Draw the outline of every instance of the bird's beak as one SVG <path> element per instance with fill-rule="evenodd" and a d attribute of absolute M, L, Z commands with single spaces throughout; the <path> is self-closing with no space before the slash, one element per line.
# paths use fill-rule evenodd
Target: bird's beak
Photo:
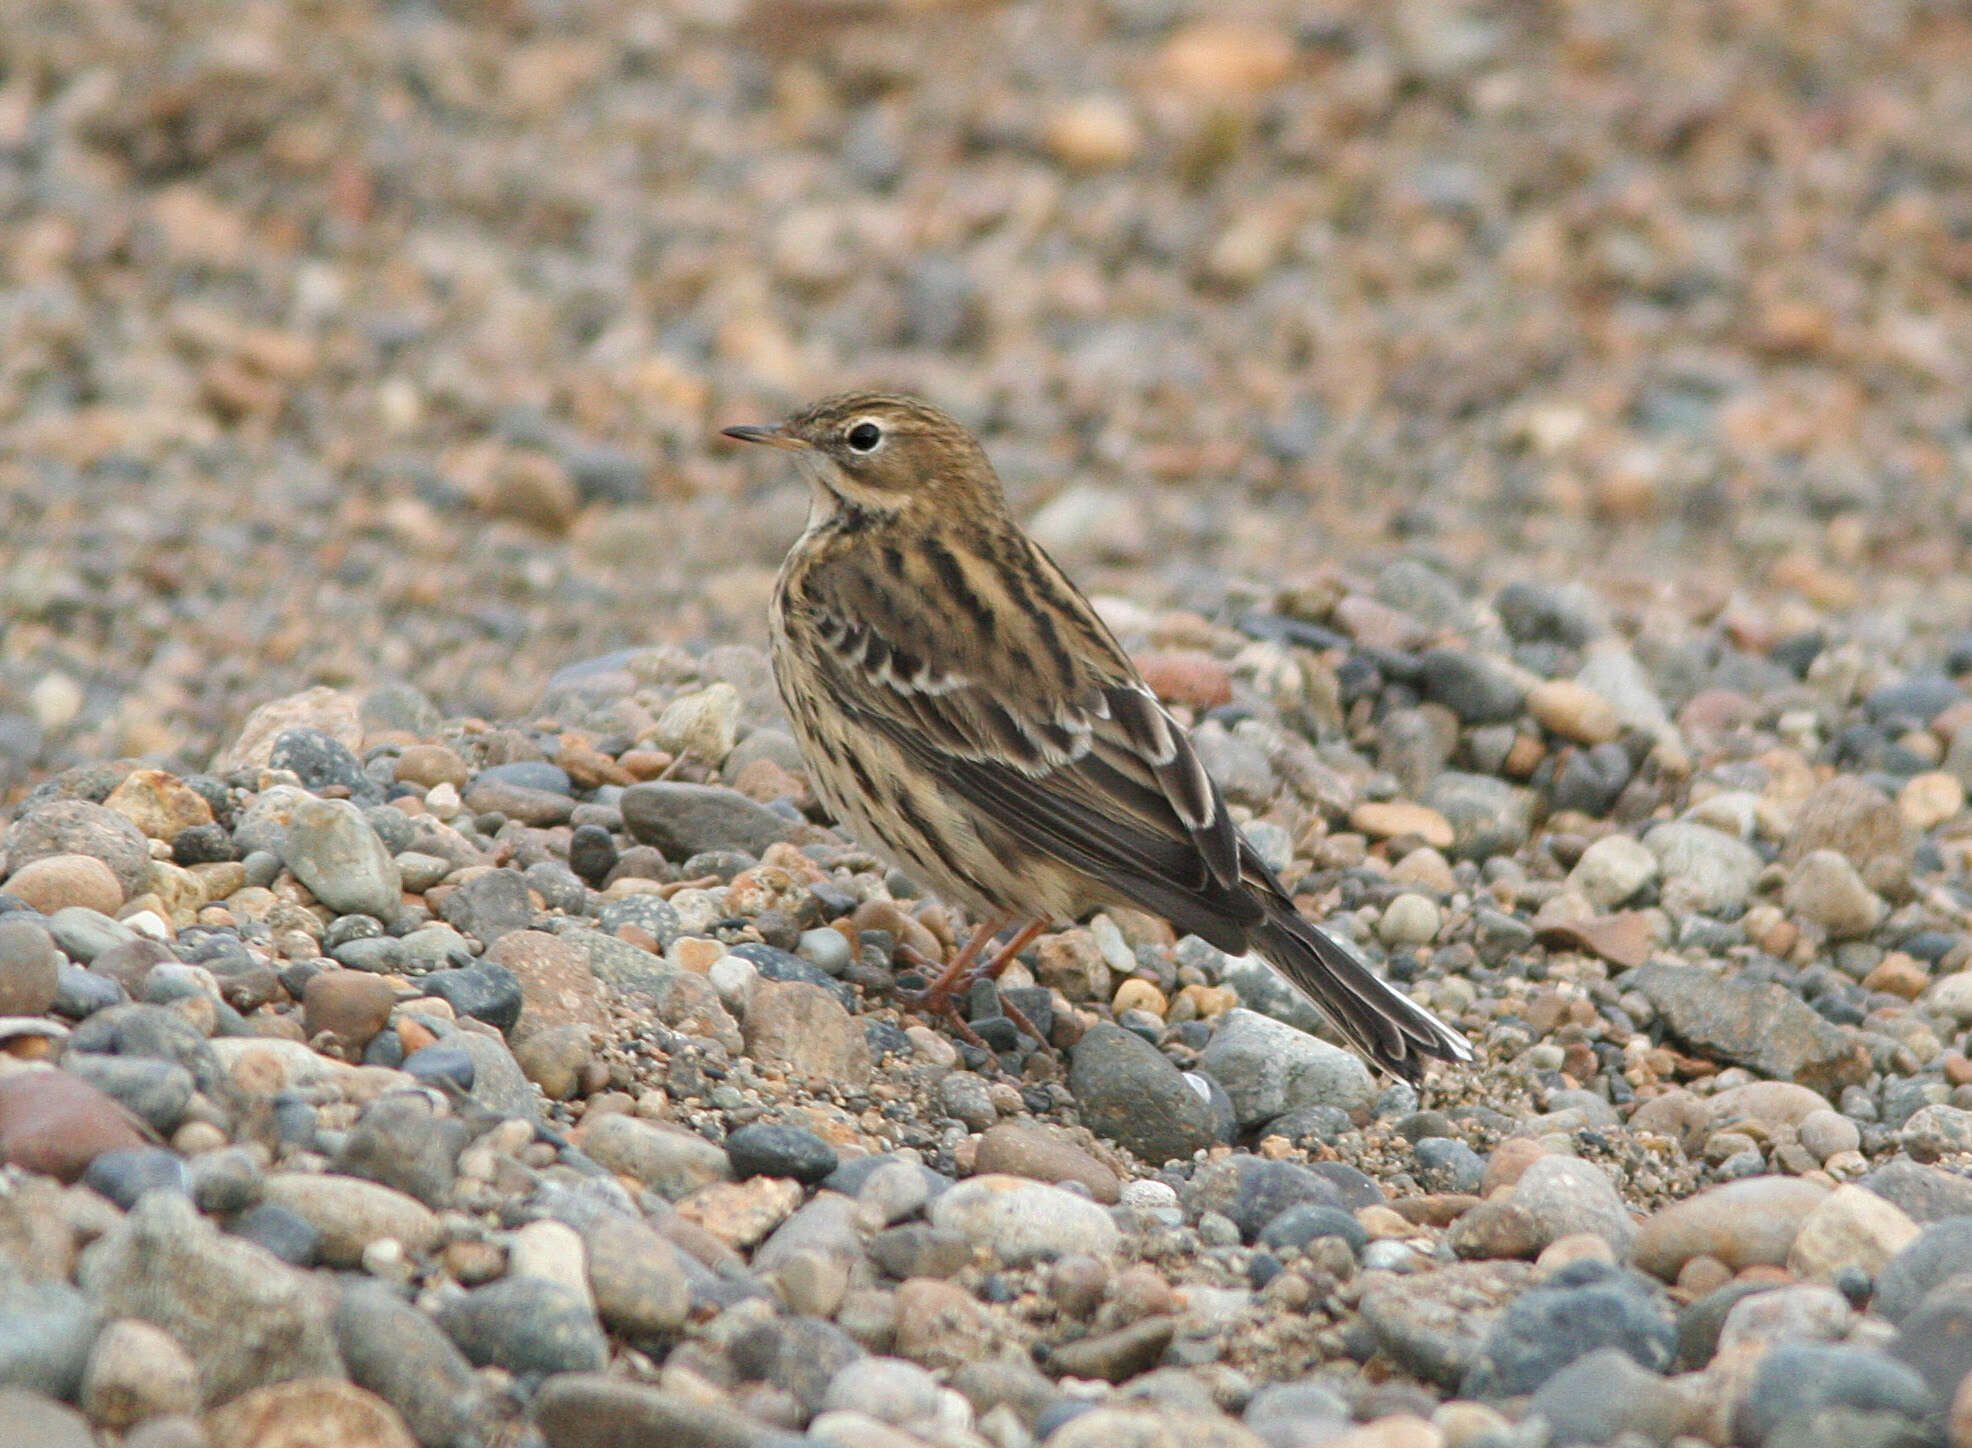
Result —
<path fill-rule="evenodd" d="M 807 441 L 790 433 L 784 423 L 769 426 L 761 425 L 739 425 L 723 429 L 723 436 L 745 442 L 756 443 L 787 450 L 805 450 L 811 446 Z"/>

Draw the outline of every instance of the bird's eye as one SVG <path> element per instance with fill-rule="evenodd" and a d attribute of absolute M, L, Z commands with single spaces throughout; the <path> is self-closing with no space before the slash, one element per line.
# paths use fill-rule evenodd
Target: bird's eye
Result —
<path fill-rule="evenodd" d="M 877 423 L 865 420 L 852 427 L 845 436 L 849 447 L 858 452 L 867 453 L 873 451 L 882 440 L 883 431 Z"/>

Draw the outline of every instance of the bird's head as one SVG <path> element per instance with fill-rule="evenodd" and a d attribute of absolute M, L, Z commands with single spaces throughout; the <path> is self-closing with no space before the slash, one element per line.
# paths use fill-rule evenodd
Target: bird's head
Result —
<path fill-rule="evenodd" d="M 908 396 L 858 391 L 822 399 L 775 426 L 729 426 L 723 435 L 790 451 L 824 503 L 881 516 L 897 516 L 921 507 L 1000 506 L 998 481 L 981 447 L 960 423 L 936 407 Z"/>

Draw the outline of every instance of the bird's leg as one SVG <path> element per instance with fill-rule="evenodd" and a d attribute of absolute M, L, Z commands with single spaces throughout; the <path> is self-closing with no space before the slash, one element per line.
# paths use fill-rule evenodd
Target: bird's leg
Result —
<path fill-rule="evenodd" d="M 1046 930 L 1050 922 L 1045 917 L 1029 921 L 989 962 L 973 968 L 959 984 L 959 989 L 968 990 L 978 980 L 997 980 L 1024 949 Z M 1046 1047 L 1046 1039 L 1028 1018 L 1002 992 L 997 996 L 1002 1009 L 1017 1028 Z"/>
<path fill-rule="evenodd" d="M 982 949 L 1015 918 L 1011 913 L 1002 913 L 980 925 L 949 963 L 941 966 L 909 945 L 900 944 L 894 953 L 909 966 L 932 974 L 931 983 L 921 990 L 897 990 L 896 995 L 908 1005 L 951 1020 L 959 1034 L 973 1044 L 985 1049 L 985 1043 L 962 1017 L 954 999 L 970 982 L 971 972 Z"/>
<path fill-rule="evenodd" d="M 962 1038 L 984 1049 L 985 1043 L 964 1019 L 956 1003 L 979 980 L 997 980 L 1014 960 L 1050 924 L 1046 918 L 1032 920 L 983 964 L 978 959 L 987 945 L 1018 916 L 1004 912 L 979 926 L 958 953 L 941 969 L 910 946 L 900 946 L 895 953 L 913 968 L 937 972 L 931 984 L 920 991 L 899 991 L 898 996 L 911 1006 L 948 1019 Z M 1046 1046 L 1045 1036 L 1003 993 L 998 997 L 1003 1011 L 1017 1029 Z"/>

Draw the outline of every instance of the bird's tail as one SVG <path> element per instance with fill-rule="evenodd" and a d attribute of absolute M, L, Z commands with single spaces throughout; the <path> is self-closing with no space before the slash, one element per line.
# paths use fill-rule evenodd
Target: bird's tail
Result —
<path fill-rule="evenodd" d="M 1303 918 L 1284 897 L 1264 898 L 1264 919 L 1248 931 L 1252 947 L 1303 993 L 1337 1028 L 1348 1041 L 1380 1067 L 1413 1083 L 1421 1079 L 1425 1057 L 1464 1062 L 1473 1060 L 1473 1050 L 1464 1037 L 1378 977 L 1346 947 Z"/>

